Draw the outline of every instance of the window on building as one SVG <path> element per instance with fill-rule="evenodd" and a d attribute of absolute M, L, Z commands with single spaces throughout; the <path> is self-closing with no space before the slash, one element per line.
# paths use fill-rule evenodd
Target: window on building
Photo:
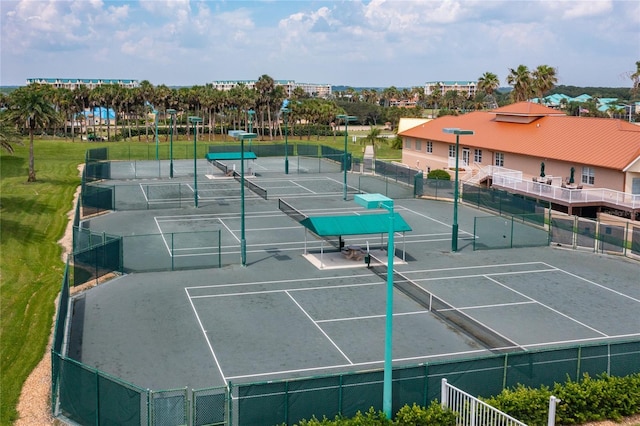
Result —
<path fill-rule="evenodd" d="M 595 172 L 593 168 L 589 167 L 583 167 L 582 170 L 581 183 L 586 184 L 593 185 L 595 181 Z"/>
<path fill-rule="evenodd" d="M 449 158 L 455 158 L 456 154 L 455 145 L 449 145 Z"/>
<path fill-rule="evenodd" d="M 495 155 L 495 160 L 494 162 L 495 166 L 504 167 L 504 153 L 498 152 L 496 152 Z"/>
<path fill-rule="evenodd" d="M 432 153 L 433 151 L 433 142 L 431 141 L 427 141 L 426 144 L 426 152 L 428 153 Z"/>
<path fill-rule="evenodd" d="M 404 138 L 404 148 L 407 149 L 411 149 L 411 140 L 410 138 L 406 138 L 405 140 Z"/>
<path fill-rule="evenodd" d="M 417 151 L 421 151 L 421 142 L 420 140 L 416 140 L 415 145 L 416 152 Z"/>
<path fill-rule="evenodd" d="M 483 162 L 482 161 L 482 150 L 480 149 L 475 149 L 474 152 L 474 162 L 479 163 Z"/>

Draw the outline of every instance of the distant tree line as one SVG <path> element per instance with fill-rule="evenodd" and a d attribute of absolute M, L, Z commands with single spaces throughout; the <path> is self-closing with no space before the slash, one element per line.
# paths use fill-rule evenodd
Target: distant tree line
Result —
<path fill-rule="evenodd" d="M 357 90 L 350 87 L 335 91 L 329 99 L 316 98 L 298 87 L 290 95 L 268 75 L 261 75 L 252 88 L 240 83 L 227 92 L 217 89 L 211 84 L 172 88 L 163 84 L 155 86 L 145 79 L 137 88 L 127 88 L 114 84 L 102 85 L 92 89 L 82 85 L 72 90 L 45 85 L 33 84 L 0 95 L 0 148 L 11 152 L 12 144 L 19 143 L 19 131 L 29 134 L 31 151 L 34 134 L 45 132 L 59 133 L 74 139 L 78 133 L 103 133 L 106 123 L 106 140 L 118 140 L 122 138 L 152 139 L 158 126 L 168 129 L 171 115 L 168 111 L 175 110 L 176 123 L 188 137 L 190 130 L 188 116 L 203 117 L 203 123 L 198 131 L 208 134 L 209 141 L 231 129 L 254 130 L 260 138 L 272 140 L 283 135 L 283 124 L 289 126 L 289 134 L 324 135 L 337 132 L 337 126 L 342 124 L 336 116 L 345 114 L 355 117 L 355 124 L 387 127 L 392 130 L 396 128 L 401 117 L 420 117 L 461 113 L 495 107 L 560 92 L 574 97 L 584 93 L 591 95 L 593 104 L 580 105 L 569 103 L 561 106 L 567 113 L 575 115 L 589 114 L 619 117 L 622 112 L 613 107 L 606 114 L 598 111 L 595 104 L 598 98 L 611 97 L 626 101 L 638 99 L 640 88 L 640 60 L 634 72 L 628 74 L 633 88 L 579 88 L 571 86 L 557 86 L 557 70 L 547 65 L 541 65 L 532 70 L 523 65 L 510 69 L 505 81 L 512 89 L 504 92 L 497 74 L 486 72 L 479 77 L 476 95 L 452 90 L 443 94 L 438 86 L 431 87 L 427 97 L 424 87 L 372 89 Z M 105 120 L 93 120 L 89 123 L 84 111 L 92 111 L 97 107 L 112 109 L 118 117 L 115 124 L 110 123 L 110 114 L 106 114 Z M 29 180 L 36 180 L 31 157 Z M 168 140 L 170 132 L 164 131 L 164 137 Z M 285 99 L 289 101 L 286 108 L 282 107 Z"/>

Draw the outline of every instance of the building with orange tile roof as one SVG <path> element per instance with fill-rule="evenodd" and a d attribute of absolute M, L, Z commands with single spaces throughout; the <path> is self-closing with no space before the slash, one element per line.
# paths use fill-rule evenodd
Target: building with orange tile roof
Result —
<path fill-rule="evenodd" d="M 444 116 L 399 132 L 403 140 L 403 163 L 411 167 L 418 166 L 425 171 L 437 168 L 453 171 L 455 164 L 455 135 L 444 133 L 443 128 L 457 128 L 474 131 L 473 135 L 459 136 L 461 180 L 471 180 L 480 175 L 487 184 L 496 184 L 495 173 L 507 169 L 519 173 L 522 181 L 532 182 L 539 180 L 544 162 L 544 183 L 548 183 L 551 189 L 578 189 L 607 191 L 607 196 L 623 197 L 630 200 L 630 205 L 622 209 L 633 216 L 640 214 L 640 126 L 619 119 L 568 116 L 560 111 L 530 102 L 521 102 L 489 111 L 479 111 L 457 116 Z M 573 207 L 570 202 L 567 210 L 570 214 Z M 573 168 L 574 182 L 569 183 Z M 553 197 L 547 201 L 554 202 Z"/>

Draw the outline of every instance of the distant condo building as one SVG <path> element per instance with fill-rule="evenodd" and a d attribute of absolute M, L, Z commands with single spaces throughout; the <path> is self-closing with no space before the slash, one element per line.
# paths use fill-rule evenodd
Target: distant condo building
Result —
<path fill-rule="evenodd" d="M 87 86 L 87 88 L 92 89 L 102 85 L 116 84 L 126 88 L 135 88 L 140 86 L 138 80 L 126 79 L 77 79 L 55 78 L 31 78 L 26 80 L 27 85 L 32 84 L 47 84 L 57 88 L 64 88 L 72 90 L 81 86 Z"/>
<path fill-rule="evenodd" d="M 287 96 L 291 96 L 296 88 L 301 88 L 304 92 L 313 97 L 320 98 L 327 98 L 331 96 L 332 92 L 331 85 L 327 84 L 297 83 L 292 80 L 274 80 L 275 86 L 284 86 Z M 255 85 L 258 80 L 221 80 L 212 82 L 213 87 L 219 90 L 227 91 L 240 84 L 244 85 L 250 89 L 255 89 Z"/>
<path fill-rule="evenodd" d="M 442 96 L 444 96 L 446 92 L 451 91 L 456 91 L 460 93 L 465 92 L 469 98 L 475 97 L 477 89 L 477 81 L 433 81 L 425 83 L 425 95 L 429 96 L 435 91 L 439 89 Z"/>

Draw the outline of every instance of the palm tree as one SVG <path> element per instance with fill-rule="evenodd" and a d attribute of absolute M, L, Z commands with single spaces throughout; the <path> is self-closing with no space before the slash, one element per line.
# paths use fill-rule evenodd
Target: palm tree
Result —
<path fill-rule="evenodd" d="M 499 87 L 500 83 L 498 76 L 496 74 L 489 72 L 485 72 L 478 80 L 478 89 L 486 94 L 484 101 L 488 106 L 489 108 L 493 108 L 498 107 L 493 94 Z"/>
<path fill-rule="evenodd" d="M 23 126 L 28 129 L 29 137 L 29 161 L 28 182 L 32 182 L 36 181 L 36 175 L 34 163 L 34 134 L 36 129 L 45 129 L 59 122 L 59 116 L 52 104 L 51 99 L 51 87 L 37 84 L 30 84 L 30 85 L 18 88 L 10 94 L 10 105 L 7 112 L 9 121 L 21 127 Z"/>
<path fill-rule="evenodd" d="M 523 65 L 520 65 L 515 69 L 510 68 L 506 81 L 509 85 L 513 86 L 513 90 L 511 94 L 513 102 L 517 102 L 524 101 L 528 99 L 531 93 L 531 75 L 527 66 Z"/>
<path fill-rule="evenodd" d="M 268 75 L 261 75 L 255 84 L 255 89 L 257 92 L 257 108 L 262 112 L 261 116 L 266 110 L 270 138 L 273 139 L 273 131 L 271 119 L 271 95 L 275 87 L 275 81 Z"/>
<path fill-rule="evenodd" d="M 15 124 L 10 122 L 8 115 L 5 110 L 4 112 L 0 113 L 0 148 L 9 153 L 14 153 L 13 144 L 23 145 L 22 141 L 22 137 L 16 128 Z"/>
<path fill-rule="evenodd" d="M 640 61 L 636 61 L 636 70 L 632 75 L 631 73 L 630 77 L 633 83 L 633 88 L 632 86 L 631 92 L 633 95 L 637 95 L 640 91 Z"/>
<path fill-rule="evenodd" d="M 384 140 L 381 136 L 381 128 L 371 126 L 369 133 L 364 137 L 365 142 L 370 142 L 373 148 L 375 154 L 376 143 L 380 142 L 380 141 Z"/>
<path fill-rule="evenodd" d="M 556 76 L 557 72 L 555 68 L 545 65 L 539 65 L 531 74 L 533 79 L 532 84 L 532 90 L 535 91 L 539 99 L 542 100 L 544 93 L 550 90 L 554 87 L 558 80 Z"/>

